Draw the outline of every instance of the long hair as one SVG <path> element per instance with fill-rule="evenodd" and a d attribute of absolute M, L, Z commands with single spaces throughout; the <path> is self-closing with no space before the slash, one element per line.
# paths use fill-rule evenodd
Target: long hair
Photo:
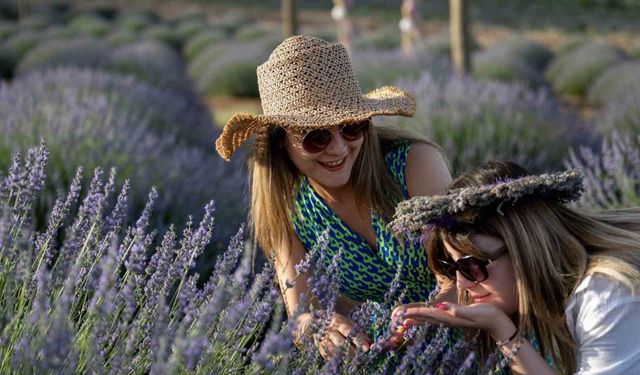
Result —
<path fill-rule="evenodd" d="M 640 209 L 631 209 L 590 214 L 580 212 L 558 203 L 533 198 L 518 201 L 516 205 L 504 204 L 499 208 L 495 206 L 484 209 L 475 223 L 453 233 L 440 228 L 428 239 L 427 248 L 429 263 L 437 274 L 443 274 L 436 261 L 445 255 L 444 240 L 461 252 L 481 257 L 486 256 L 477 250 L 469 240 L 468 233 L 478 233 L 500 238 L 505 242 L 514 268 L 518 298 L 518 310 L 517 323 L 519 331 L 535 333 L 540 345 L 542 356 L 551 355 L 555 365 L 565 373 L 574 373 L 576 366 L 576 345 L 566 324 L 565 307 L 570 295 L 586 276 L 596 274 L 603 275 L 621 283 L 635 293 L 640 289 Z M 451 188 L 473 187 L 495 183 L 506 178 L 517 178 L 527 175 L 527 171 L 515 163 L 503 162 L 492 162 L 464 174 L 453 182 Z M 482 361 L 496 348 L 486 333 L 480 333 L 478 352 Z M 471 303 L 466 292 L 458 296 L 460 303 Z"/>
<path fill-rule="evenodd" d="M 287 245 L 289 237 L 294 231 L 290 216 L 295 210 L 295 198 L 300 180 L 300 173 L 290 159 L 285 149 L 286 135 L 280 127 L 273 127 L 269 129 L 266 151 L 266 155 L 255 155 L 255 149 L 248 159 L 248 163 L 251 191 L 251 205 L 249 215 L 249 221 L 255 243 L 261 247 L 269 259 L 275 255 L 276 249 Z M 366 205 L 384 217 L 392 217 L 396 203 L 402 199 L 401 189 L 390 174 L 384 159 L 384 151 L 393 143 L 399 141 L 422 142 L 440 150 L 434 143 L 407 130 L 390 128 L 377 128 L 370 124 L 364 134 L 362 146 L 354 164 L 349 182 L 352 186 L 359 205 Z"/>

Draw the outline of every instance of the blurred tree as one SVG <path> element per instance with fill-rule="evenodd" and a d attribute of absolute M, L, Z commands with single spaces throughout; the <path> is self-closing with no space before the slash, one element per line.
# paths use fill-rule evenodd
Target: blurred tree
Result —
<path fill-rule="evenodd" d="M 467 0 L 449 0 L 450 14 L 451 53 L 457 76 L 462 76 L 469 73 L 471 64 L 469 27 L 468 6 Z"/>
<path fill-rule="evenodd" d="M 349 13 L 349 8 L 353 7 L 354 0 L 332 0 L 334 5 L 331 11 L 331 16 L 338 24 L 338 30 L 337 34 L 338 42 L 344 45 L 350 53 L 352 46 L 352 40 L 354 32 L 354 27 L 348 15 Z"/>
<path fill-rule="evenodd" d="M 297 9 L 297 0 L 281 0 L 281 10 L 283 26 L 283 34 L 284 38 L 296 35 L 298 30 Z"/>
<path fill-rule="evenodd" d="M 401 6 L 401 15 L 402 17 L 399 23 L 399 28 L 401 32 L 401 43 L 404 54 L 408 56 L 413 56 L 415 53 L 415 46 L 421 42 L 422 38 L 422 34 L 420 28 L 421 22 L 421 18 L 417 0 L 403 0 Z"/>

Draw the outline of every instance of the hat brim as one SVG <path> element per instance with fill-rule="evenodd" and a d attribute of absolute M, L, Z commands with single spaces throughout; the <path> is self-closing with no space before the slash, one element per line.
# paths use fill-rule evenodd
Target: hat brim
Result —
<path fill-rule="evenodd" d="M 386 86 L 365 94 L 362 98 L 364 104 L 361 109 L 351 112 L 347 115 L 336 113 L 335 109 L 325 108 L 316 108 L 313 113 L 297 114 L 257 115 L 246 113 L 236 113 L 228 121 L 215 143 L 217 151 L 224 160 L 229 161 L 234 152 L 253 134 L 271 126 L 278 126 L 286 128 L 294 128 L 308 129 L 329 127 L 346 123 L 361 121 L 376 116 L 385 115 L 390 116 L 397 115 L 411 117 L 415 114 L 415 99 L 409 94 L 395 87 Z"/>

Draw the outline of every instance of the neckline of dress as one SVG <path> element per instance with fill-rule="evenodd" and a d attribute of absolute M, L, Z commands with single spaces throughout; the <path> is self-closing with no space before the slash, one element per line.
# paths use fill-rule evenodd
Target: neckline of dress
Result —
<path fill-rule="evenodd" d="M 351 228 L 327 203 L 315 190 L 308 180 L 308 178 L 303 175 L 302 178 L 302 186 L 310 191 L 312 195 L 321 205 L 323 209 L 329 213 L 332 217 L 336 218 L 340 225 L 347 230 L 352 234 L 360 239 L 365 246 L 369 249 L 372 254 L 378 255 L 378 248 L 377 244 L 379 235 L 380 235 L 375 223 L 377 216 L 373 210 L 370 210 L 370 218 L 372 227 L 374 231 L 375 236 L 376 244 L 375 248 L 371 246 L 368 242 L 362 235 Z"/>

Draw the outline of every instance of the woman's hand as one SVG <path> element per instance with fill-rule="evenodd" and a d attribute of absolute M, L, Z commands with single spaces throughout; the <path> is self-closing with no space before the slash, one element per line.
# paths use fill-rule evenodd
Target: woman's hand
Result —
<path fill-rule="evenodd" d="M 320 353 L 326 360 L 330 360 L 345 343 L 349 340 L 349 353 L 354 354 L 356 348 L 365 352 L 369 351 L 372 344 L 372 340 L 367 335 L 360 331 L 356 333 L 353 337 L 348 337 L 355 327 L 355 323 L 343 315 L 338 313 L 334 313 L 323 337 L 316 342 L 318 346 Z M 306 331 L 311 319 L 311 314 L 307 313 L 300 316 L 298 320 L 300 328 Z"/>
<path fill-rule="evenodd" d="M 449 326 L 463 328 L 475 328 L 483 330 L 490 334 L 497 341 L 506 339 L 512 335 L 516 331 L 516 327 L 509 317 L 500 309 L 492 304 L 484 303 L 480 303 L 469 305 L 463 305 L 446 302 L 442 302 L 433 307 L 428 307 L 425 303 L 401 305 L 395 308 L 392 314 L 392 319 L 398 319 L 403 318 L 402 324 L 406 327 L 414 325 L 422 325 L 427 322 L 434 323 L 441 323 Z"/>

